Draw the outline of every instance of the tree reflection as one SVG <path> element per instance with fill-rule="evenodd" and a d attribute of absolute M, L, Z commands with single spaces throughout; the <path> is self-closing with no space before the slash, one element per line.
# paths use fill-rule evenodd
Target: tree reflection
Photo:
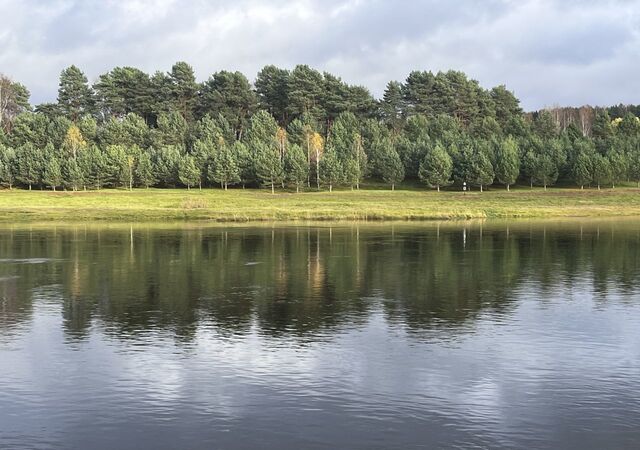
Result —
<path fill-rule="evenodd" d="M 243 334 L 255 331 L 272 336 L 313 336 L 365 323 L 374 312 L 382 312 L 388 320 L 415 331 L 470 325 L 478 314 L 509 314 L 525 291 L 540 298 L 584 284 L 604 302 L 612 289 L 628 298 L 634 293 L 640 266 L 639 231 L 633 222 L 555 223 L 514 222 L 501 224 L 355 225 L 300 227 L 160 228 L 140 226 L 24 228 L 0 229 L 0 334 L 9 332 L 30 319 L 38 305 L 34 292 L 42 286 L 59 285 L 59 297 L 65 331 L 71 339 L 85 338 L 94 324 L 116 338 L 131 337 L 157 330 L 170 333 L 177 339 L 191 341 L 199 330 L 210 328 L 221 334 Z"/>

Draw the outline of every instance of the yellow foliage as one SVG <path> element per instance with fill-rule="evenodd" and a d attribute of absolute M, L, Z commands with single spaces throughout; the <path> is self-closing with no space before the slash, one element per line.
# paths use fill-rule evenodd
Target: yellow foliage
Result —
<path fill-rule="evenodd" d="M 67 131 L 63 144 L 63 147 L 72 153 L 73 157 L 75 157 L 78 151 L 87 147 L 87 143 L 84 139 L 80 130 L 76 125 L 71 125 Z"/>
<path fill-rule="evenodd" d="M 314 154 L 312 159 L 317 162 L 319 161 L 323 152 L 324 148 L 324 140 L 319 133 L 316 132 L 312 134 L 310 142 L 311 149 Z"/>

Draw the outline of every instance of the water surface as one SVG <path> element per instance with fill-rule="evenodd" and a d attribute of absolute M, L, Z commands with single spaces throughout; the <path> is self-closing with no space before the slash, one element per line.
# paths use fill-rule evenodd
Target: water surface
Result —
<path fill-rule="evenodd" d="M 0 448 L 60 448 L 64 449 L 287 448 L 638 448 L 640 437 L 640 220 L 609 221 L 519 222 L 407 225 L 401 224 L 255 227 L 137 226 L 20 226 L 0 228 Z"/>

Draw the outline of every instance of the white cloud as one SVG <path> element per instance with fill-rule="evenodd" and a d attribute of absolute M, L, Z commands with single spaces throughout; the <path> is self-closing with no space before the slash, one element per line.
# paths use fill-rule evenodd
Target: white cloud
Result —
<path fill-rule="evenodd" d="M 58 73 L 71 63 L 80 66 L 92 80 L 116 65 L 132 65 L 149 72 L 169 69 L 174 61 L 185 60 L 193 65 L 200 80 L 221 69 L 243 71 L 251 80 L 266 63 L 289 67 L 302 62 L 334 73 L 352 83 L 363 84 L 379 96 L 390 79 L 404 79 L 410 70 L 463 70 L 487 87 L 504 83 L 518 95 L 527 109 L 553 104 L 608 104 L 636 102 L 640 81 L 635 75 L 640 64 L 640 39 L 638 25 L 640 6 L 634 1 L 489 0 L 484 2 L 421 0 L 398 2 L 379 0 L 277 0 L 155 1 L 0 0 L 0 10 L 6 19 L 0 34 L 0 70 L 30 87 L 34 102 L 55 100 Z"/>

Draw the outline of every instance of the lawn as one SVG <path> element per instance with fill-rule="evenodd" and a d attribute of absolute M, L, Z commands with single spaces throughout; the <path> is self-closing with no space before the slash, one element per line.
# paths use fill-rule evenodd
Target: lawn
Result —
<path fill-rule="evenodd" d="M 640 190 L 631 187 L 597 190 L 558 188 L 548 190 L 521 188 L 509 192 L 496 188 L 483 192 L 437 192 L 409 187 L 392 191 L 379 189 L 347 190 L 296 193 L 282 191 L 272 195 L 270 190 L 232 189 L 225 191 L 218 189 L 161 189 L 109 190 L 78 192 L 65 192 L 10 190 L 0 191 L 0 221 L 39 221 L 44 220 L 67 221 L 91 220 L 134 221 L 203 220 L 220 221 L 361 220 L 432 220 L 488 218 L 581 217 L 640 216 Z"/>

